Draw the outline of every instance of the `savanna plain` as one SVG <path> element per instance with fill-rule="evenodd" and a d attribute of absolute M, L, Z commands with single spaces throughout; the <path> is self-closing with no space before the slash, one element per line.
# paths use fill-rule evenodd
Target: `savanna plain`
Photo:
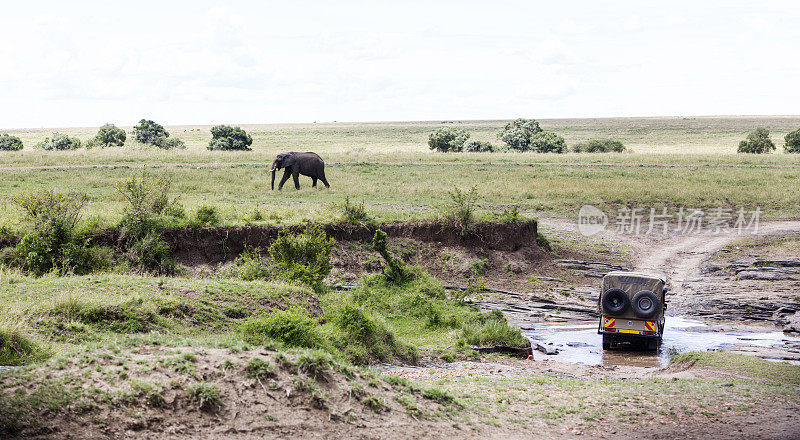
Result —
<path fill-rule="evenodd" d="M 185 141 L 185 149 L 163 150 L 128 141 L 123 147 L 46 151 L 32 147 L 56 131 L 88 141 L 98 128 L 0 130 L 23 140 L 22 151 L 0 152 L 0 247 L 0 436 L 12 438 L 325 438 L 539 438 L 677 436 L 681 438 L 797 438 L 800 434 L 800 275 L 791 262 L 800 260 L 800 154 L 783 153 L 783 135 L 800 128 L 800 117 L 741 117 L 539 119 L 542 128 L 562 135 L 569 146 L 594 138 L 612 138 L 626 145 L 622 153 L 441 153 L 428 148 L 428 135 L 441 127 L 464 127 L 474 139 L 500 144 L 497 134 L 508 121 L 455 121 L 241 125 L 253 138 L 252 151 L 209 151 L 210 126 L 168 126 L 169 134 Z M 596 320 L 599 269 L 653 269 L 666 273 L 671 285 L 670 315 L 701 322 L 705 329 L 689 335 L 700 340 L 735 330 L 745 335 L 738 343 L 709 349 L 665 347 L 657 354 L 618 354 L 593 364 L 550 356 L 535 332 L 542 326 Z M 759 212 L 764 226 L 758 235 L 728 238 L 701 233 L 636 236 L 612 229 L 618 209 L 681 209 Z M 324 159 L 329 189 L 300 176 L 300 189 L 270 190 L 270 165 L 277 152 L 314 151 Z M 578 210 L 588 203 L 610 214 L 612 225 L 599 236 L 583 237 L 575 228 Z M 768 127 L 778 150 L 769 154 L 736 154 L 738 143 L 755 127 Z M 757 332 L 781 335 L 771 347 L 748 345 L 746 334 Z"/>

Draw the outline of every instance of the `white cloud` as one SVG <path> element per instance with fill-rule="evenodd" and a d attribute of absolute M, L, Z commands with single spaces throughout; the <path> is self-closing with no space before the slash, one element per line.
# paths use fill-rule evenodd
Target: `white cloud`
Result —
<path fill-rule="evenodd" d="M 715 113 L 795 113 L 800 94 L 794 76 L 800 69 L 800 59 L 790 56 L 800 35 L 795 25 L 800 13 L 791 3 L 767 5 L 754 14 L 751 5 L 680 0 L 664 6 L 582 2 L 537 4 L 509 1 L 493 4 L 483 2 L 443 3 L 364 4 L 345 0 L 335 3 L 244 2 L 233 0 L 220 7 L 205 0 L 194 2 L 160 2 L 144 0 L 136 8 L 111 6 L 98 0 L 75 3 L 36 1 L 9 5 L 4 12 L 16 18 L 0 28 L 0 127 L 87 125 L 111 121 L 125 126 L 146 115 L 167 123 L 311 121 L 329 119 L 348 120 L 511 117 L 520 114 L 548 117 Z M 772 60 L 769 70 L 747 62 L 760 57 Z M 738 100 L 720 99 L 735 92 Z"/>

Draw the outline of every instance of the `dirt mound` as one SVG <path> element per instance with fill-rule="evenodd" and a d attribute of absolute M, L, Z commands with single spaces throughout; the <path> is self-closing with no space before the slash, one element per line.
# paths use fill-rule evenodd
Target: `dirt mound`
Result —
<path fill-rule="evenodd" d="M 0 435 L 4 438 L 109 438 L 328 438 L 357 436 L 361 438 L 441 438 L 454 431 L 450 417 L 460 412 L 460 404 L 450 395 L 437 390 L 426 390 L 396 378 L 384 378 L 369 371 L 337 364 L 324 354 L 311 351 L 283 354 L 270 351 L 239 351 L 217 348 L 145 346 L 123 353 L 101 350 L 58 361 L 58 365 L 47 365 L 0 376 Z"/>
<path fill-rule="evenodd" d="M 162 238 L 171 246 L 173 257 L 186 266 L 211 265 L 232 260 L 248 247 L 266 249 L 278 236 L 281 231 L 287 229 L 299 232 L 303 226 L 239 226 L 196 229 L 187 228 L 167 231 Z M 507 223 L 479 223 L 468 235 L 463 235 L 456 229 L 439 222 L 384 223 L 379 226 L 391 238 L 404 238 L 446 246 L 454 246 L 514 252 L 524 247 L 536 248 L 537 224 L 535 219 L 517 224 Z M 371 226 L 344 224 L 328 224 L 323 227 L 328 235 L 340 242 L 362 241 L 371 240 L 377 228 Z"/>

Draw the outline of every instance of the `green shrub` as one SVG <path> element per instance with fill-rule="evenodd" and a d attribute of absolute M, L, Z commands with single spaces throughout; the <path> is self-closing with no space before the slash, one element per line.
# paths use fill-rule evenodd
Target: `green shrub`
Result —
<path fill-rule="evenodd" d="M 167 150 L 176 149 L 185 149 L 186 147 L 184 141 L 178 138 L 173 138 L 171 137 L 164 140 L 161 144 L 157 145 L 159 148 Z"/>
<path fill-rule="evenodd" d="M 152 232 L 160 232 L 164 226 L 164 221 L 160 218 L 162 215 L 183 216 L 183 209 L 180 205 L 177 198 L 170 200 L 169 195 L 172 183 L 168 176 L 158 175 L 142 172 L 139 176 L 135 175 L 117 187 L 119 193 L 128 203 L 124 209 L 123 218 L 120 227 L 125 238 L 139 239 Z"/>
<path fill-rule="evenodd" d="M 539 153 L 562 153 L 566 152 L 566 142 L 562 137 L 552 132 L 543 131 L 533 135 L 530 139 L 529 150 Z"/>
<path fill-rule="evenodd" d="M 80 213 L 86 205 L 88 198 L 84 193 L 58 193 L 51 190 L 24 194 L 14 198 L 14 202 L 24 210 L 30 232 L 24 235 L 16 246 L 4 250 L 0 258 L 7 265 L 20 268 L 35 275 L 40 275 L 53 271 L 62 274 L 69 273 L 84 274 L 110 267 L 114 264 L 113 253 L 108 248 L 89 245 L 85 239 L 77 234 L 76 227 L 80 217 Z"/>
<path fill-rule="evenodd" d="M 483 320 L 476 320 L 463 325 L 457 343 L 458 346 L 476 346 L 499 345 L 518 347 L 530 346 L 530 341 L 522 335 L 520 329 L 510 326 L 502 315 L 500 317 L 489 315 L 489 319 Z"/>
<path fill-rule="evenodd" d="M 344 203 L 341 208 L 342 212 L 343 222 L 351 224 L 370 224 L 374 222 L 369 216 L 364 206 L 364 202 L 358 203 L 351 203 L 348 196 L 346 197 Z"/>
<path fill-rule="evenodd" d="M 112 124 L 106 124 L 101 127 L 95 137 L 87 143 L 87 149 L 95 146 L 103 148 L 117 146 L 122 146 L 125 144 L 127 136 L 125 131 Z"/>
<path fill-rule="evenodd" d="M 316 379 L 321 377 L 335 365 L 333 358 L 328 352 L 316 349 L 306 349 L 301 352 L 297 359 L 297 365 L 298 371 Z"/>
<path fill-rule="evenodd" d="M 276 275 L 290 281 L 296 281 L 306 284 L 318 292 L 324 290 L 323 281 L 330 273 L 333 266 L 330 259 L 330 254 L 336 242 L 332 239 L 328 239 L 323 229 L 318 225 L 308 225 L 303 232 L 296 234 L 287 229 L 280 232 L 278 237 L 269 248 L 269 253 L 274 262 L 273 268 Z"/>
<path fill-rule="evenodd" d="M 177 199 L 170 200 L 171 178 L 164 176 L 159 176 L 143 172 L 139 177 L 135 175 L 118 187 L 118 191 L 127 202 L 120 228 L 126 257 L 133 267 L 149 273 L 173 274 L 177 265 L 170 255 L 170 247 L 160 238 L 163 231 L 169 224 L 169 217 L 175 218 L 184 216 L 184 212 Z"/>
<path fill-rule="evenodd" d="M 446 206 L 444 211 L 443 220 L 450 226 L 459 231 L 462 236 L 466 236 L 474 229 L 476 221 L 475 214 L 475 208 L 478 198 L 477 187 L 473 186 L 469 191 L 465 192 L 456 187 L 448 193 L 451 199 L 451 203 Z"/>
<path fill-rule="evenodd" d="M 591 140 L 574 145 L 573 151 L 579 153 L 583 152 L 590 153 L 594 153 L 598 152 L 602 153 L 607 152 L 622 152 L 625 150 L 625 146 L 620 141 L 612 139 L 589 139 Z"/>
<path fill-rule="evenodd" d="M 133 133 L 136 140 L 142 144 L 160 147 L 165 143 L 167 138 L 170 136 L 163 126 L 151 120 L 141 119 L 137 125 L 133 129 Z"/>
<path fill-rule="evenodd" d="M 513 206 L 509 208 L 505 208 L 500 212 L 495 214 L 498 221 L 503 223 L 520 224 L 524 220 L 520 213 L 518 206 Z"/>
<path fill-rule="evenodd" d="M 769 130 L 765 128 L 758 128 L 748 134 L 746 140 L 741 141 L 737 150 L 738 153 L 750 153 L 759 154 L 768 153 L 775 150 L 776 148 L 769 136 Z"/>
<path fill-rule="evenodd" d="M 502 130 L 498 134 L 498 139 L 507 144 L 509 148 L 519 151 L 525 151 L 529 150 L 532 136 L 543 131 L 536 120 L 520 118 L 506 124 Z"/>
<path fill-rule="evenodd" d="M 195 216 L 195 219 L 198 225 L 207 225 L 214 226 L 219 225 L 220 221 L 218 213 L 216 207 L 205 205 L 201 205 L 198 209 Z"/>
<path fill-rule="evenodd" d="M 233 127 L 225 125 L 219 125 L 211 128 L 212 138 L 208 147 L 209 150 L 251 150 L 250 146 L 253 142 L 251 136 L 247 134 L 244 130 L 239 127 Z"/>
<path fill-rule="evenodd" d="M 128 246 L 125 256 L 132 266 L 148 273 L 155 274 L 173 274 L 178 266 L 172 257 L 169 245 L 161 239 L 161 235 L 158 232 L 150 231 L 143 237 L 131 242 Z"/>
<path fill-rule="evenodd" d="M 190 386 L 189 391 L 193 398 L 197 400 L 200 409 L 206 411 L 215 411 L 221 408 L 221 397 L 219 389 L 216 384 L 212 384 L 205 382 L 200 382 Z"/>
<path fill-rule="evenodd" d="M 378 361 L 386 361 L 396 356 L 413 359 L 417 356 L 413 350 L 397 341 L 393 333 L 383 324 L 375 320 L 365 308 L 352 304 L 344 304 L 333 313 L 332 320 L 345 336 L 334 342 L 353 363 L 363 364 Z"/>
<path fill-rule="evenodd" d="M 274 377 L 276 374 L 272 365 L 260 358 L 253 358 L 252 357 L 245 368 L 245 372 L 248 377 L 255 380 L 259 380 Z"/>
<path fill-rule="evenodd" d="M 54 150 L 73 150 L 81 147 L 81 141 L 77 138 L 68 136 L 64 134 L 55 134 L 51 137 L 48 137 L 37 145 L 37 147 L 47 151 Z"/>
<path fill-rule="evenodd" d="M 287 346 L 312 348 L 324 346 L 323 340 L 317 329 L 317 325 L 304 309 L 297 308 L 285 310 L 274 310 L 265 316 L 250 319 L 243 324 L 240 331 L 245 342 L 256 345 L 261 345 L 276 341 L 280 342 Z"/>
<path fill-rule="evenodd" d="M 800 153 L 800 129 L 796 130 L 788 133 L 785 137 L 785 142 L 784 149 L 786 153 Z M 0 139 L 0 145 L 2 145 L 2 141 Z"/>
<path fill-rule="evenodd" d="M 428 144 L 430 149 L 442 152 L 458 152 L 462 150 L 464 144 L 470 136 L 470 133 L 465 129 L 458 127 L 441 127 L 429 135 L 429 139 Z"/>
<path fill-rule="evenodd" d="M 392 282 L 402 283 L 407 281 L 413 277 L 413 273 L 406 269 L 405 265 L 402 260 L 394 256 L 388 251 L 387 244 L 387 236 L 385 232 L 379 229 L 377 229 L 373 238 L 373 248 L 379 253 L 386 263 L 386 268 L 383 273 Z"/>
<path fill-rule="evenodd" d="M 11 136 L 7 134 L 2 134 L 0 137 L 0 151 L 20 151 L 23 147 L 23 143 L 19 138 L 15 136 Z"/>
<path fill-rule="evenodd" d="M 259 280 L 265 280 L 269 279 L 271 273 L 269 260 L 261 255 L 260 248 L 248 248 L 234 260 L 232 264 L 233 268 L 232 272 L 235 277 L 248 281 Z"/>
<path fill-rule="evenodd" d="M 16 366 L 23 365 L 47 356 L 44 352 L 26 336 L 21 332 L 19 328 L 8 324 L 0 324 L 0 365 L 5 366 Z"/>
<path fill-rule="evenodd" d="M 470 140 L 463 144 L 463 152 L 494 152 L 494 146 L 489 142 L 476 140 Z"/>

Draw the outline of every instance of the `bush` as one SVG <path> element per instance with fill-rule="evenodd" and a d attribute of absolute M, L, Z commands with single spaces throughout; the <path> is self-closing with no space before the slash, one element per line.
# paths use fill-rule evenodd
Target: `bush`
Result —
<path fill-rule="evenodd" d="M 219 216 L 215 207 L 206 205 L 202 205 L 197 211 L 195 217 L 196 223 L 199 225 L 208 225 L 215 226 L 219 224 L 220 222 Z"/>
<path fill-rule="evenodd" d="M 91 146 L 97 146 L 103 148 L 115 146 L 124 146 L 127 136 L 125 131 L 112 124 L 104 124 L 99 130 L 95 137 L 87 143 L 87 149 Z"/>
<path fill-rule="evenodd" d="M 528 151 L 530 145 L 532 136 L 543 131 L 536 120 L 520 118 L 506 124 L 502 130 L 498 134 L 498 139 L 507 144 L 509 148 L 519 151 Z"/>
<path fill-rule="evenodd" d="M 81 142 L 78 138 L 72 137 L 62 134 L 54 134 L 51 138 L 47 138 L 38 144 L 37 147 L 48 151 L 53 150 L 73 150 L 81 147 Z"/>
<path fill-rule="evenodd" d="M 748 134 L 746 140 L 741 141 L 738 147 L 737 153 L 750 153 L 759 154 L 768 153 L 775 150 L 776 148 L 769 136 L 769 130 L 765 128 L 758 128 Z"/>
<path fill-rule="evenodd" d="M 361 306 L 350 304 L 345 304 L 333 313 L 332 320 L 344 334 L 344 338 L 339 340 L 337 344 L 347 357 L 354 362 L 361 364 L 377 361 L 386 361 L 395 356 L 414 358 L 415 354 L 412 349 L 404 346 L 397 341 L 393 333 L 383 324 L 378 322 Z"/>
<path fill-rule="evenodd" d="M 529 340 L 522 335 L 520 329 L 509 326 L 505 318 L 489 315 L 491 318 L 483 322 L 477 321 L 470 322 L 463 326 L 457 342 L 458 346 L 476 346 L 499 345 L 515 347 L 522 347 L 531 345 Z"/>
<path fill-rule="evenodd" d="M 24 194 L 13 199 L 24 210 L 31 231 L 23 236 L 19 243 L 14 247 L 5 249 L 0 257 L 5 264 L 20 268 L 37 276 L 53 271 L 62 274 L 68 273 L 85 274 L 93 271 L 107 268 L 113 265 L 113 253 L 107 248 L 88 245 L 85 239 L 75 232 L 81 212 L 88 200 L 86 194 L 76 193 L 58 193 L 51 190 Z"/>
<path fill-rule="evenodd" d="M 2 134 L 0 137 L 0 151 L 18 151 L 23 148 L 23 144 L 20 138 L 6 134 Z"/>
<path fill-rule="evenodd" d="M 271 271 L 270 268 L 270 261 L 265 257 L 261 255 L 260 248 L 247 248 L 232 262 L 231 275 L 247 281 L 260 280 L 266 280 L 270 278 Z"/>
<path fill-rule="evenodd" d="M 245 342 L 256 345 L 261 345 L 275 341 L 280 342 L 287 346 L 296 347 L 306 347 L 311 348 L 324 346 L 323 339 L 317 329 L 317 325 L 304 309 L 297 308 L 286 310 L 274 310 L 265 316 L 250 319 L 243 324 L 240 331 Z"/>
<path fill-rule="evenodd" d="M 169 136 L 169 134 L 162 125 L 150 120 L 141 119 L 137 125 L 133 129 L 133 133 L 136 140 L 137 141 L 143 144 L 161 147 Z"/>
<path fill-rule="evenodd" d="M 176 267 L 176 262 L 171 256 L 170 248 L 168 244 L 162 240 L 160 234 L 156 232 L 150 232 L 139 239 L 134 241 L 129 245 L 125 255 L 132 266 L 140 269 L 146 272 L 157 274 L 174 274 Z"/>
<path fill-rule="evenodd" d="M 251 150 L 252 138 L 244 130 L 239 127 L 233 127 L 225 125 L 219 125 L 211 128 L 212 138 L 208 147 L 209 150 Z"/>
<path fill-rule="evenodd" d="M 566 144 L 564 139 L 560 136 L 552 132 L 542 131 L 531 136 L 529 147 L 530 150 L 538 153 L 562 153 L 566 152 Z"/>
<path fill-rule="evenodd" d="M 333 266 L 330 259 L 330 253 L 336 242 L 332 239 L 328 239 L 324 231 L 319 225 L 314 226 L 307 226 L 304 231 L 296 235 L 291 233 L 288 229 L 281 231 L 278 237 L 269 248 L 269 252 L 274 262 L 274 271 L 276 275 L 288 280 L 301 282 L 311 287 L 319 293 L 323 290 L 323 281 L 330 273 Z"/>
<path fill-rule="evenodd" d="M 126 249 L 125 256 L 133 267 L 152 273 L 174 273 L 176 266 L 175 261 L 171 258 L 169 246 L 161 238 L 161 234 L 171 219 L 184 217 L 184 212 L 177 199 L 170 200 L 169 195 L 172 180 L 168 177 L 143 173 L 139 177 L 135 176 L 118 187 L 118 191 L 128 203 L 124 211 L 124 215 L 120 225 L 122 240 Z"/>
<path fill-rule="evenodd" d="M 788 133 L 785 137 L 785 144 L 784 149 L 786 153 L 800 153 L 800 129 L 796 130 Z M 0 139 L 0 145 L 3 143 Z"/>
<path fill-rule="evenodd" d="M 206 411 L 215 411 L 220 409 L 222 403 L 219 389 L 216 384 L 210 384 L 206 382 L 200 382 L 188 387 L 191 394 L 197 401 L 200 409 Z"/>
<path fill-rule="evenodd" d="M 387 236 L 385 232 L 379 229 L 377 229 L 373 238 L 373 247 L 382 257 L 385 261 L 386 267 L 383 274 L 391 281 L 401 283 L 408 281 L 413 277 L 413 273 L 406 269 L 405 265 L 402 260 L 394 256 L 388 251 L 386 242 Z"/>
<path fill-rule="evenodd" d="M 586 152 L 586 153 L 607 152 L 622 152 L 625 150 L 625 146 L 619 141 L 612 139 L 591 139 L 585 142 L 577 144 L 573 147 L 573 151 L 577 153 Z"/>
<path fill-rule="evenodd" d="M 489 142 L 476 140 L 468 140 L 463 146 L 463 152 L 494 152 L 494 146 Z"/>
<path fill-rule="evenodd" d="M 176 149 L 185 149 L 186 147 L 184 141 L 178 138 L 166 138 L 161 144 L 157 145 L 159 148 L 167 150 Z"/>
<path fill-rule="evenodd" d="M 348 196 L 346 197 L 344 203 L 341 208 L 342 210 L 343 222 L 351 224 L 369 224 L 373 223 L 372 219 L 369 216 L 364 206 L 364 202 L 358 203 L 351 203 Z"/>
<path fill-rule="evenodd" d="M 463 237 L 472 231 L 476 222 L 474 211 L 478 196 L 477 191 L 477 187 L 473 186 L 468 192 L 464 192 L 455 187 L 453 191 L 448 192 L 452 201 L 445 209 L 444 216 L 444 221 L 452 227 L 458 230 Z"/>
<path fill-rule="evenodd" d="M 170 200 L 169 195 L 172 182 L 170 177 L 142 172 L 139 176 L 135 175 L 117 187 L 118 192 L 128 203 L 124 210 L 123 218 L 120 227 L 124 239 L 139 239 L 151 232 L 159 232 L 164 226 L 160 218 L 163 215 L 180 218 L 184 216 L 184 212 L 177 198 Z"/>
<path fill-rule="evenodd" d="M 463 146 L 470 136 L 469 132 L 463 128 L 455 127 L 441 127 L 429 135 L 429 139 L 428 144 L 430 149 L 442 152 L 457 152 L 462 151 Z"/>

